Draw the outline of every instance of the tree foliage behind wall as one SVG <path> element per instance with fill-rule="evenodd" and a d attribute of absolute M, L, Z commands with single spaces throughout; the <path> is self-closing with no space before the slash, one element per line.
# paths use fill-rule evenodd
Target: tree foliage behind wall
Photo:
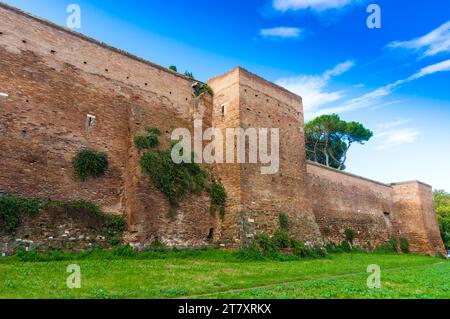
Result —
<path fill-rule="evenodd" d="M 351 146 L 356 143 L 360 144 L 364 144 L 373 137 L 373 132 L 366 128 L 361 123 L 355 122 L 348 122 L 341 120 L 337 114 L 323 115 L 309 122 L 305 126 L 305 142 L 307 159 L 331 167 L 344 171 L 348 152 Z"/>
<path fill-rule="evenodd" d="M 434 190 L 434 196 L 438 218 L 441 235 L 447 250 L 450 250 L 450 194 L 442 190 Z"/>

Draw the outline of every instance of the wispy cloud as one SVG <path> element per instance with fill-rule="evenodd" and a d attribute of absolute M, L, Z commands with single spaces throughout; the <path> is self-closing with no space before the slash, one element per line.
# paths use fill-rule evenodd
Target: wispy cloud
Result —
<path fill-rule="evenodd" d="M 338 105 L 328 107 L 314 111 L 315 112 L 305 114 L 305 118 L 310 119 L 324 114 L 337 113 L 342 113 L 365 108 L 370 107 L 374 107 L 380 100 L 382 98 L 389 95 L 398 84 L 397 83 L 390 84 L 384 87 L 379 88 L 358 97 L 350 99 Z"/>
<path fill-rule="evenodd" d="M 396 100 L 383 103 L 379 104 L 377 104 L 374 106 L 369 109 L 371 110 L 377 110 L 385 107 L 388 106 L 405 102 L 408 101 L 405 99 L 403 100 Z"/>
<path fill-rule="evenodd" d="M 301 33 L 301 29 L 293 27 L 276 27 L 274 28 L 261 29 L 260 31 L 260 35 L 264 37 L 279 38 L 297 38 L 299 37 Z"/>
<path fill-rule="evenodd" d="M 440 53 L 450 53 L 450 20 L 439 27 L 424 36 L 407 41 L 395 41 L 390 43 L 387 47 L 394 48 L 403 48 L 421 52 L 422 57 L 434 56 Z"/>
<path fill-rule="evenodd" d="M 301 10 L 310 9 L 319 12 L 325 11 L 331 9 L 338 9 L 343 7 L 353 2 L 358 2 L 358 0 L 273 0 L 273 6 L 276 10 L 284 12 L 290 10 Z"/>
<path fill-rule="evenodd" d="M 326 71 L 320 75 L 302 75 L 295 77 L 280 79 L 276 83 L 297 94 L 303 97 L 304 103 L 305 112 L 313 112 L 325 104 L 339 100 L 343 97 L 343 91 L 337 91 L 327 92 L 325 89 L 331 79 L 344 73 L 354 66 L 354 61 L 347 61 L 337 65 L 332 69 Z"/>
<path fill-rule="evenodd" d="M 383 123 L 378 124 L 378 128 L 382 130 L 386 130 L 394 128 L 398 128 L 400 126 L 411 123 L 413 121 L 410 119 L 399 119 L 394 121 Z"/>
<path fill-rule="evenodd" d="M 409 78 L 408 81 L 416 80 L 425 76 L 440 72 L 445 72 L 450 71 L 450 59 L 445 61 L 428 66 L 423 68 L 418 72 Z"/>
<path fill-rule="evenodd" d="M 324 101 L 316 101 L 321 96 L 313 95 L 313 101 L 316 107 L 312 109 L 305 106 L 305 118 L 310 119 L 324 114 L 335 113 L 341 113 L 366 108 L 376 108 L 382 98 L 386 97 L 392 93 L 396 89 L 402 85 L 419 79 L 426 76 L 436 73 L 450 71 L 450 60 L 446 60 L 423 68 L 421 70 L 409 77 L 389 84 L 383 87 L 378 88 L 363 95 L 343 102 L 338 105 L 333 105 L 323 108 L 319 107 L 332 102 L 336 101 L 339 99 L 330 100 L 325 103 L 321 103 Z M 308 105 L 309 101 L 308 100 L 309 97 L 307 93 L 304 97 L 304 104 Z M 327 80 L 321 88 L 320 86 L 320 92 L 326 88 Z M 288 85 L 286 88 L 290 89 Z M 299 92 L 294 92 L 295 93 L 301 93 Z"/>
<path fill-rule="evenodd" d="M 420 131 L 412 127 L 405 127 L 403 126 L 412 122 L 408 119 L 400 119 L 395 121 L 384 123 L 379 124 L 376 132 L 374 138 L 377 144 L 376 149 L 381 150 L 386 150 L 406 144 L 414 143 L 422 133 Z"/>

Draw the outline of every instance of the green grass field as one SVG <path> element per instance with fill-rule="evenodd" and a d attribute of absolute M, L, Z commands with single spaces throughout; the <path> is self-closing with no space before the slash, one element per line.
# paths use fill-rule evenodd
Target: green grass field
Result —
<path fill-rule="evenodd" d="M 247 261 L 239 259 L 238 254 L 215 250 L 187 254 L 179 253 L 159 253 L 139 258 L 134 257 L 126 258 L 104 253 L 98 256 L 63 261 L 23 262 L 15 258 L 0 258 L 0 298 L 450 298 L 450 262 L 442 259 L 411 255 L 377 254 L 354 253 L 348 254 L 333 254 L 324 259 L 287 261 Z M 382 289 L 369 290 L 366 283 L 369 275 L 366 271 L 369 264 L 378 264 L 381 268 Z M 78 264 L 81 268 L 81 289 L 67 289 L 66 280 L 69 275 L 65 270 L 69 264 Z"/>

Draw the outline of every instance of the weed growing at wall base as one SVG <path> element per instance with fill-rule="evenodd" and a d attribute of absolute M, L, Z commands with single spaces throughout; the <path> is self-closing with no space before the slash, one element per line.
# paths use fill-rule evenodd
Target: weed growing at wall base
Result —
<path fill-rule="evenodd" d="M 88 223 L 90 227 L 96 229 L 110 238 L 116 238 L 120 244 L 121 240 L 122 234 L 127 228 L 127 224 L 125 220 L 122 216 L 115 216 L 104 213 L 98 206 L 93 203 L 81 200 L 77 201 L 54 201 L 46 199 L 24 199 L 11 195 L 0 196 L 0 221 L 5 227 L 7 231 L 12 232 L 19 226 L 25 216 L 36 217 L 40 215 L 44 210 L 52 215 L 68 217 L 75 221 L 82 223 Z"/>
<path fill-rule="evenodd" d="M 27 215 L 32 216 L 37 216 L 41 208 L 41 204 L 38 200 L 34 199 L 22 199 L 14 196 L 6 195 L 4 196 L 0 196 L 0 223 L 3 224 L 7 231 L 12 232 L 18 227 L 23 216 Z"/>
<path fill-rule="evenodd" d="M 178 206 L 183 199 L 190 193 L 199 193 L 206 188 L 211 198 L 211 213 L 215 214 L 218 209 L 223 219 L 224 216 L 227 197 L 224 187 L 219 182 L 215 181 L 208 187 L 205 186 L 209 173 L 194 161 L 195 153 L 189 152 L 191 159 L 188 163 L 185 162 L 177 163 L 173 161 L 172 155 L 179 141 L 173 141 L 170 150 L 149 150 L 148 142 L 149 137 L 153 136 L 156 141 L 155 146 L 158 145 L 158 138 L 161 132 L 157 129 L 150 129 L 148 137 L 143 137 L 141 149 L 147 150 L 141 157 L 141 165 L 142 171 L 150 177 L 154 185 L 165 195 L 171 206 L 168 213 L 170 219 L 174 220 L 176 214 L 174 207 Z M 139 149 L 140 142 L 135 145 Z"/>
<path fill-rule="evenodd" d="M 223 218 L 225 214 L 225 208 L 227 197 L 227 195 L 225 189 L 222 184 L 216 181 L 214 181 L 210 187 L 209 189 L 209 193 L 211 198 L 211 214 L 215 214 L 218 209 L 222 218 Z"/>

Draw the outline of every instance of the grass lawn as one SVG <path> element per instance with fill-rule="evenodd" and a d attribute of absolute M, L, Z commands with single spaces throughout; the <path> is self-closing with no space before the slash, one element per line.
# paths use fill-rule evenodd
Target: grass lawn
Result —
<path fill-rule="evenodd" d="M 139 258 L 116 257 L 106 253 L 102 256 L 83 258 L 76 260 L 40 262 L 22 262 L 14 258 L 0 258 L 0 298 L 208 298 L 450 298 L 450 262 L 442 259 L 411 255 L 377 254 L 354 253 L 348 254 L 333 254 L 324 259 L 292 261 L 245 261 L 238 258 L 237 254 L 215 250 L 209 250 L 191 254 L 161 253 Z M 368 276 L 366 271 L 369 264 L 378 264 L 381 268 L 382 289 L 374 290 L 368 289 L 366 283 Z M 68 274 L 65 267 L 75 263 L 81 267 L 81 289 L 68 289 L 66 285 Z"/>

